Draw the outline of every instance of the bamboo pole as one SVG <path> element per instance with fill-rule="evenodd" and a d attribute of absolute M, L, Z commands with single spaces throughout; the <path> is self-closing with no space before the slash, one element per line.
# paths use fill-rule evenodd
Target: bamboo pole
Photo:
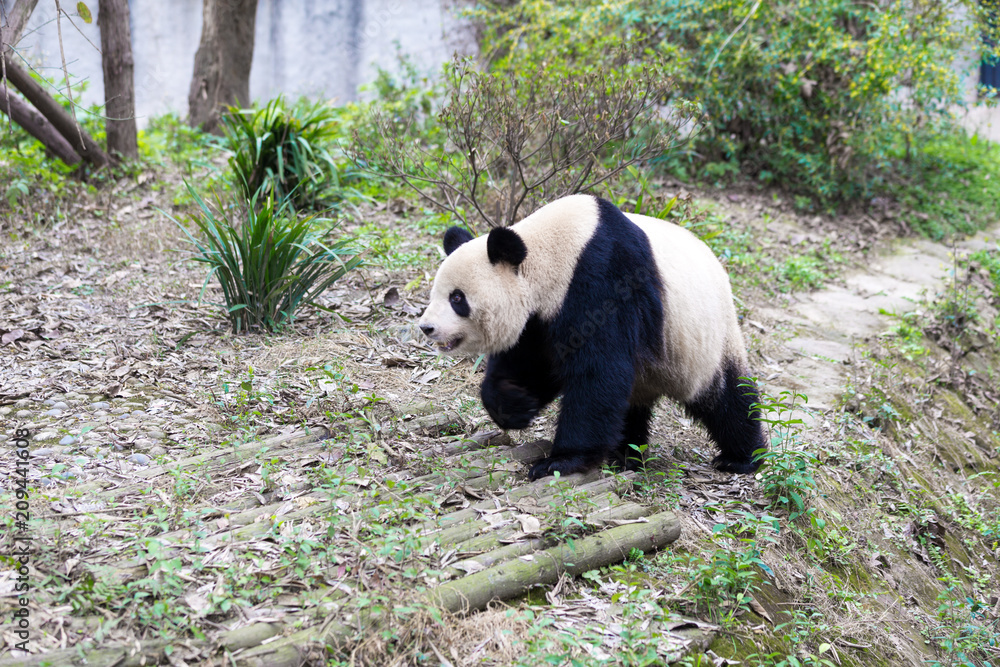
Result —
<path fill-rule="evenodd" d="M 634 548 L 649 552 L 673 542 L 680 534 L 680 520 L 671 512 L 663 512 L 649 517 L 649 523 L 620 526 L 575 541 L 573 546 L 560 545 L 535 554 L 530 561 L 514 560 L 439 586 L 428 594 L 428 602 L 447 612 L 464 613 L 483 609 L 493 600 L 507 600 L 520 596 L 536 585 L 553 585 L 563 573 L 575 575 L 619 562 Z M 331 622 L 322 633 L 313 628 L 300 631 L 281 639 L 234 656 L 235 664 L 241 667 L 299 667 L 303 657 L 301 649 L 317 642 L 334 646 L 347 643 L 359 633 L 369 633 L 380 625 L 382 616 L 373 614 L 359 616 L 346 622 Z"/>
<path fill-rule="evenodd" d="M 431 602 L 443 609 L 453 612 L 466 612 L 484 609 L 493 600 L 508 600 L 522 595 L 534 586 L 555 584 L 563 573 L 574 576 L 624 560 L 633 549 L 652 552 L 676 540 L 680 533 L 680 523 L 675 513 L 667 511 L 648 517 L 648 522 L 620 526 L 586 537 L 574 540 L 573 546 L 562 544 L 533 555 L 531 560 L 515 559 L 439 586 L 430 593 Z"/>
<path fill-rule="evenodd" d="M 628 524 L 575 540 L 573 545 L 560 544 L 532 554 L 530 559 L 515 558 L 454 581 L 441 584 L 427 594 L 426 602 L 448 612 L 463 613 L 483 609 L 493 600 L 508 600 L 523 594 L 533 586 L 554 584 L 563 573 L 574 575 L 620 562 L 635 548 L 649 553 L 677 539 L 680 532 L 679 519 L 671 512 L 662 512 L 649 517 L 646 523 Z M 230 653 L 235 664 L 244 667 L 296 667 L 301 664 L 304 648 L 316 643 L 335 645 L 347 643 L 360 632 L 364 632 L 383 623 L 384 614 L 362 614 L 329 623 L 322 628 L 311 627 L 265 645 L 260 643 L 296 625 L 303 617 L 312 618 L 315 614 L 306 613 L 281 624 L 258 623 L 224 635 L 214 642 L 188 640 L 185 645 L 205 650 L 222 649 Z M 164 649 L 175 642 L 156 640 L 148 642 L 89 651 L 78 648 L 26 657 L 0 660 L 0 667 L 37 667 L 54 664 L 67 664 L 83 656 L 91 667 L 134 667 L 163 664 L 169 659 Z"/>

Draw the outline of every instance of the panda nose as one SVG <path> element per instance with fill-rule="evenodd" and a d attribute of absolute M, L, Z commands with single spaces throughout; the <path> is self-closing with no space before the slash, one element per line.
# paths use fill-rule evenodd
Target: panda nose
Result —
<path fill-rule="evenodd" d="M 435 330 L 435 326 L 428 324 L 423 324 L 419 327 L 426 336 L 431 336 Z"/>

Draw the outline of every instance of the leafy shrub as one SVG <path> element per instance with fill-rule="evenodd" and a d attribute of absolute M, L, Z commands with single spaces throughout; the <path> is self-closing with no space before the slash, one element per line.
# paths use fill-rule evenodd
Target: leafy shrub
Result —
<path fill-rule="evenodd" d="M 231 155 L 229 160 L 237 185 L 248 201 L 255 198 L 261 203 L 271 196 L 279 201 L 288 198 L 295 208 L 315 208 L 323 203 L 331 189 L 340 186 L 340 173 L 328 147 L 339 136 L 334 109 L 322 102 L 310 103 L 306 99 L 288 107 L 280 96 L 260 109 L 231 109 L 223 116 L 224 144 Z"/>
<path fill-rule="evenodd" d="M 199 207 L 199 214 L 191 217 L 205 238 L 198 239 L 179 223 L 196 250 L 195 260 L 207 264 L 210 269 L 205 284 L 215 275 L 223 289 L 226 313 L 235 332 L 265 329 L 271 331 L 289 322 L 302 304 L 316 305 L 314 300 L 328 287 L 363 261 L 349 248 L 350 238 L 335 239 L 336 222 L 314 216 L 299 218 L 284 202 L 276 204 L 272 196 L 260 203 L 254 198 L 236 206 L 227 207 L 217 198 L 213 208 L 188 184 L 188 191 Z"/>
<path fill-rule="evenodd" d="M 679 95 L 699 102 L 706 122 L 698 136 L 699 153 L 719 179 L 738 172 L 830 205 L 884 192 L 899 172 L 905 173 L 921 160 L 923 143 L 949 123 L 952 108 L 963 101 L 959 73 L 953 66 L 962 49 L 978 42 L 980 28 L 996 37 L 1000 25 L 987 26 L 984 19 L 997 0 L 935 0 L 859 2 L 852 0 L 827 0 L 805 3 L 794 0 L 625 0 L 611 4 L 595 0 L 521 0 L 515 3 L 497 2 L 478 15 L 485 22 L 484 47 L 530 70 L 534 50 L 544 57 L 563 49 L 578 58 L 600 58 L 588 44 L 610 34 L 643 47 L 675 53 L 684 67 L 675 71 Z"/>
<path fill-rule="evenodd" d="M 429 200 L 468 222 L 477 219 L 493 226 L 510 224 L 542 203 L 564 195 L 592 189 L 634 163 L 663 155 L 684 142 L 680 130 L 688 119 L 691 108 L 673 97 L 673 51 L 666 47 L 624 46 L 620 37 L 606 34 L 571 35 L 572 27 L 564 24 L 557 40 L 533 32 L 525 33 L 526 44 L 507 49 L 505 56 L 496 51 L 487 71 L 470 61 L 456 58 L 445 70 L 442 100 L 437 105 L 403 114 L 401 106 L 375 110 L 371 120 L 375 131 L 355 132 L 353 150 L 356 159 L 376 171 L 400 179 Z M 672 100 L 668 114 L 662 108 Z"/>

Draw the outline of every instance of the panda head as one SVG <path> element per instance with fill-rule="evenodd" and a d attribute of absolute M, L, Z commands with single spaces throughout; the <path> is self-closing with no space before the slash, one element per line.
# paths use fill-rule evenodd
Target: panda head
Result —
<path fill-rule="evenodd" d="M 511 228 L 495 228 L 487 236 L 474 239 L 468 231 L 458 227 L 450 227 L 444 237 L 444 248 L 447 256 L 435 278 L 428 307 L 419 321 L 420 329 L 444 352 L 450 354 L 496 354 L 514 346 L 530 316 L 527 288 L 520 269 L 529 251 L 521 237 Z"/>

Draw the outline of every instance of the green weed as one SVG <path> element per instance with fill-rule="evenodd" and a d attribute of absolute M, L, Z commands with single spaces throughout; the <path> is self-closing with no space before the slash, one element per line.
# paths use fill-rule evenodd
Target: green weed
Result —
<path fill-rule="evenodd" d="M 764 495 L 770 499 L 772 509 L 779 509 L 788 513 L 789 521 L 808 513 L 809 499 L 816 493 L 817 485 L 812 470 L 819 464 L 816 456 L 804 450 L 801 445 L 797 428 L 802 424 L 802 419 L 792 417 L 800 400 L 804 403 L 808 401 L 804 395 L 784 390 L 777 397 L 761 396 L 761 401 L 753 406 L 759 411 L 760 421 L 768 425 L 770 433 L 770 449 L 757 455 L 762 464 L 758 476 Z"/>
<path fill-rule="evenodd" d="M 829 633 L 830 629 L 819 612 L 796 609 L 791 611 L 792 620 L 775 626 L 774 630 L 793 650 L 784 652 L 775 652 L 768 654 L 752 654 L 747 657 L 747 663 L 756 667 L 836 667 L 839 663 L 830 658 L 834 656 L 831 643 L 821 642 L 812 650 L 808 647 L 815 642 L 816 635 Z"/>
<path fill-rule="evenodd" d="M 196 128 L 192 128 L 175 113 L 169 113 L 150 119 L 146 128 L 138 132 L 138 145 L 140 156 L 146 161 L 162 165 L 169 162 L 181 168 L 185 175 L 190 176 L 196 167 L 211 168 L 208 158 L 211 151 L 218 147 L 218 139 Z"/>
<path fill-rule="evenodd" d="M 336 238 L 337 223 L 328 219 L 296 216 L 284 203 L 277 203 L 271 196 L 263 201 L 252 199 L 229 207 L 217 197 L 213 208 L 188 184 L 188 191 L 199 206 L 198 214 L 191 218 L 203 236 L 197 238 L 175 219 L 171 217 L 185 233 L 195 250 L 194 260 L 206 264 L 210 270 L 202 290 L 214 276 L 221 285 L 225 299 L 224 310 L 235 333 L 255 330 L 272 332 L 291 322 L 298 308 L 303 305 L 315 305 L 315 299 L 334 282 L 363 262 L 349 246 L 351 238 Z"/>
<path fill-rule="evenodd" d="M 925 632 L 935 648 L 936 659 L 928 663 L 935 667 L 976 667 L 1000 664 L 1000 621 L 991 611 L 991 603 L 963 593 L 956 581 L 946 579 L 947 588 L 938 595 L 937 600 L 939 604 L 934 625 Z"/>
<path fill-rule="evenodd" d="M 260 109 L 231 109 L 222 118 L 225 135 L 224 146 L 231 156 L 229 162 L 237 185 L 248 201 L 263 202 L 270 196 L 281 202 L 287 198 L 295 208 L 316 209 L 353 177 L 353 172 L 336 164 L 330 148 L 339 136 L 337 117 L 334 109 L 324 102 L 310 103 L 304 100 L 288 106 L 280 96 Z"/>

